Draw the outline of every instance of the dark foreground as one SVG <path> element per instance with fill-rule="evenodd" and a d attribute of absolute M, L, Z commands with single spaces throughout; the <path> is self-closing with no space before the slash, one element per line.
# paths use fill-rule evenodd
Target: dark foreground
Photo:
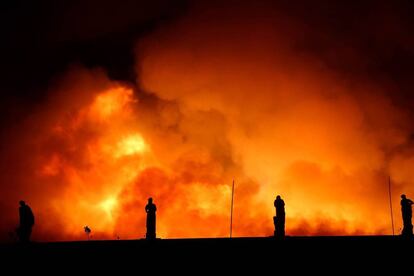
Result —
<path fill-rule="evenodd" d="M 283 240 L 272 238 L 195 239 L 161 239 L 152 241 L 142 240 L 96 241 L 44 243 L 33 243 L 29 245 L 9 244 L 0 245 L 1 261 L 7 265 L 13 265 L 14 269 L 26 268 L 41 269 L 56 266 L 65 270 L 103 270 L 116 268 L 137 271 L 154 271 L 167 269 L 178 272 L 196 267 L 194 274 L 221 269 L 241 271 L 245 269 L 264 270 L 270 269 L 275 270 L 287 269 L 292 272 L 305 270 L 311 272 L 329 271 L 332 267 L 336 267 L 335 273 L 364 269 L 379 271 L 390 267 L 395 272 L 399 269 L 414 270 L 414 239 L 404 239 L 398 236 L 366 236 L 348 237 L 287 237 Z"/>

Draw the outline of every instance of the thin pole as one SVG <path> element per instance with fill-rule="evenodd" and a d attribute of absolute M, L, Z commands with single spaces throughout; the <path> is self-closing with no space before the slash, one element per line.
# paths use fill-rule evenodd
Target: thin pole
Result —
<path fill-rule="evenodd" d="M 389 189 L 389 197 L 390 209 L 391 217 L 392 231 L 394 237 L 395 234 L 394 228 L 393 215 L 392 201 L 391 190 L 391 180 L 389 175 L 389 181 L 388 185 Z"/>
<path fill-rule="evenodd" d="M 232 189 L 231 205 L 231 210 L 230 225 L 230 238 L 232 238 L 232 228 L 233 214 L 233 210 L 234 194 L 234 180 L 233 178 Z"/>

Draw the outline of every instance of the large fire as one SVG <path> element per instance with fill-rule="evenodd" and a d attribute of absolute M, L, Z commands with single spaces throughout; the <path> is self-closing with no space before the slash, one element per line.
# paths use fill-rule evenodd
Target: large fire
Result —
<path fill-rule="evenodd" d="M 110 80 L 103 71 L 73 67 L 50 91 L 50 96 L 43 105 L 32 111 L 23 124 L 10 131 L 8 145 L 2 152 L 2 182 L 6 183 L 3 189 L 0 210 L 3 217 L 1 231 L 8 233 L 17 225 L 17 204 L 20 199 L 26 200 L 36 214 L 34 240 L 64 240 L 85 239 L 83 227 L 89 225 L 94 239 L 141 238 L 145 233 L 145 205 L 148 197 L 153 197 L 157 208 L 157 235 L 163 238 L 182 237 L 219 237 L 228 235 L 231 197 L 231 182 L 235 179 L 234 236 L 267 236 L 273 233 L 274 198 L 279 193 L 286 202 L 287 235 L 389 234 L 391 230 L 388 203 L 388 175 L 392 176 L 395 223 L 400 231 L 399 196 L 403 191 L 408 195 L 414 192 L 412 180 L 413 151 L 408 142 L 412 127 L 404 109 L 395 106 L 381 85 L 364 79 L 353 79 L 324 65 L 314 54 L 300 49 L 307 35 L 321 35 L 276 13 L 263 16 L 251 9 L 233 14 L 231 10 L 196 9 L 174 24 L 164 26 L 137 44 L 137 86 Z"/>

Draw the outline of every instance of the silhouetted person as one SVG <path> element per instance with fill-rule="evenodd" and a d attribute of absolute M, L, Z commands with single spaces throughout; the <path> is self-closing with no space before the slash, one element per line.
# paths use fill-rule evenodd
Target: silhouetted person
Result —
<path fill-rule="evenodd" d="M 276 209 L 276 215 L 274 218 L 275 231 L 274 234 L 277 237 L 284 237 L 285 235 L 285 204 L 283 200 L 281 198 L 279 194 L 274 202 L 274 205 Z"/>
<path fill-rule="evenodd" d="M 156 237 L 156 210 L 157 212 L 156 205 L 152 203 L 152 198 L 149 198 L 148 200 L 148 204 L 146 205 L 145 210 L 147 214 L 146 225 L 147 232 L 146 233 L 146 239 L 155 239 Z"/>
<path fill-rule="evenodd" d="M 17 234 L 20 242 L 26 243 L 30 241 L 30 237 L 32 230 L 33 224 L 34 226 L 35 221 L 33 213 L 31 209 L 24 201 L 20 201 L 19 204 L 20 204 L 19 211 L 20 224 L 17 230 Z"/>
<path fill-rule="evenodd" d="M 401 206 L 403 222 L 403 226 L 402 235 L 405 236 L 412 236 L 413 234 L 412 215 L 412 209 L 413 201 L 407 198 L 405 194 L 401 194 Z"/>

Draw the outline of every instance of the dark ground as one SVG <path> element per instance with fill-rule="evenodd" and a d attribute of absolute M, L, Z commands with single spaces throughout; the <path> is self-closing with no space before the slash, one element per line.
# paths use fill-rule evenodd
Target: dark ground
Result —
<path fill-rule="evenodd" d="M 167 270 L 171 272 L 183 272 L 187 270 L 196 275 L 207 271 L 212 272 L 219 270 L 236 271 L 252 270 L 256 272 L 273 270 L 275 273 L 281 270 L 295 274 L 304 270 L 308 272 L 326 272 L 334 274 L 341 274 L 347 272 L 353 273 L 362 269 L 371 272 L 382 272 L 392 268 L 394 276 L 397 270 L 410 271 L 414 266 L 414 239 L 404 239 L 398 236 L 345 236 L 343 237 L 287 237 L 282 240 L 271 238 L 237 238 L 229 239 L 225 238 L 209 239 L 161 239 L 153 241 L 139 240 L 61 242 L 47 243 L 33 243 L 29 245 L 9 244 L 0 245 L 1 259 L 6 265 L 10 265 L 15 269 L 25 269 L 29 267 L 42 272 L 53 266 L 59 267 L 57 272 L 72 271 L 104 271 L 108 269 L 118 269 L 138 272 L 142 270 L 154 272 Z"/>

